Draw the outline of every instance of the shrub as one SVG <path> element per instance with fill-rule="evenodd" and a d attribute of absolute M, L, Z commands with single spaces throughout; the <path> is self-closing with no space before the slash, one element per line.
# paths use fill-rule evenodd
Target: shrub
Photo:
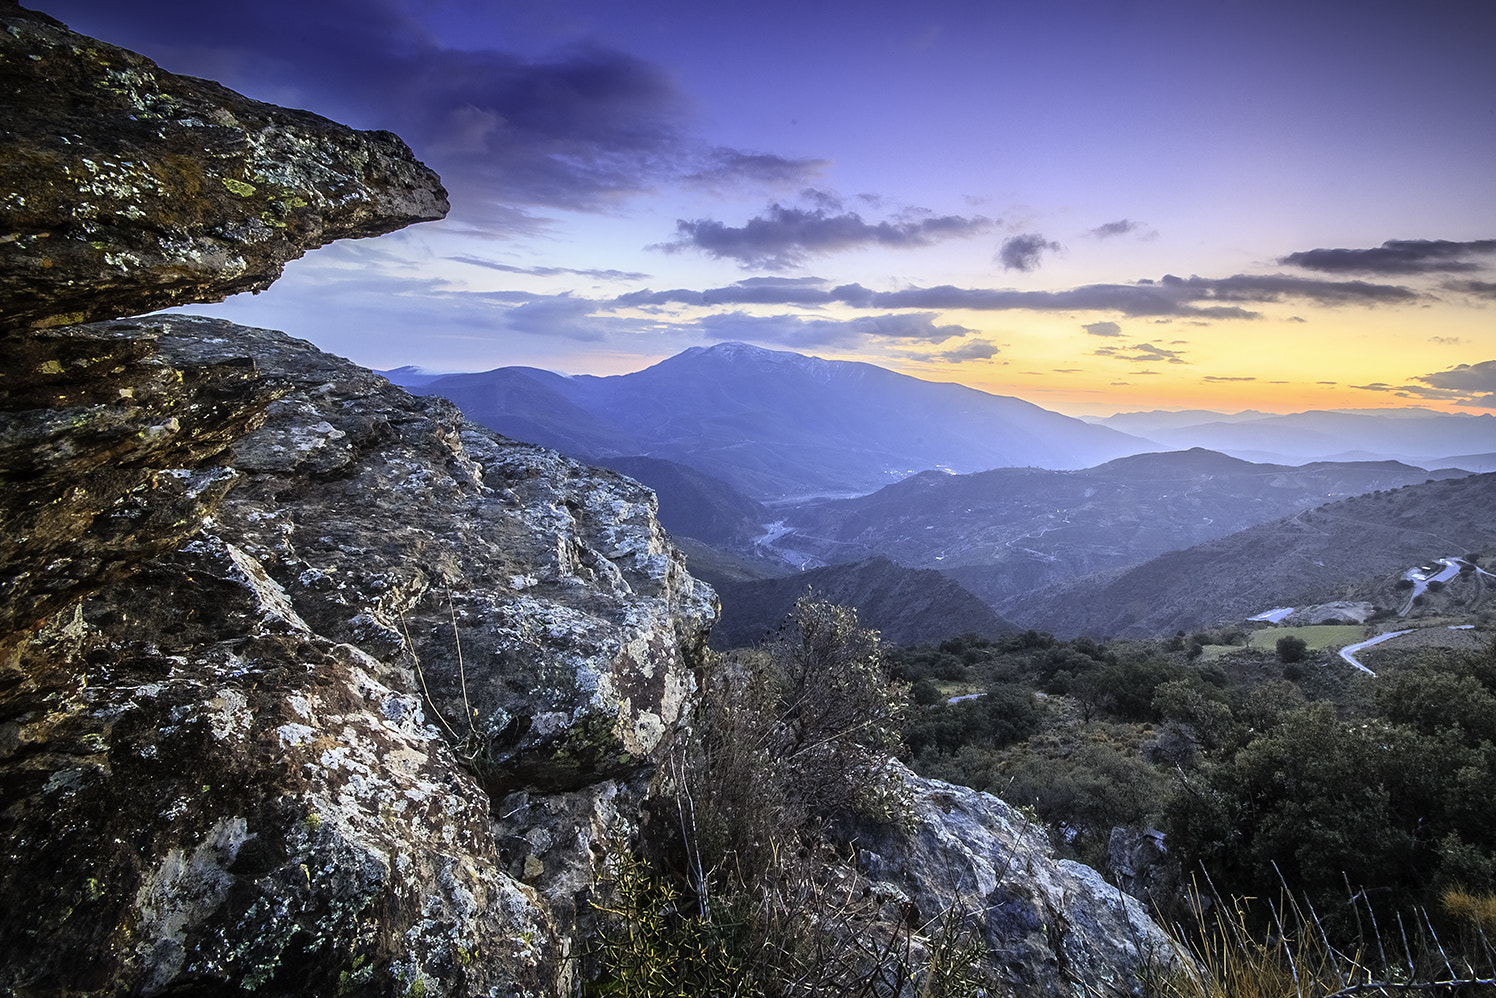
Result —
<path fill-rule="evenodd" d="M 1302 638 L 1290 634 L 1277 639 L 1275 646 L 1278 659 L 1283 663 L 1295 663 L 1303 661 L 1307 654 L 1307 642 Z"/>

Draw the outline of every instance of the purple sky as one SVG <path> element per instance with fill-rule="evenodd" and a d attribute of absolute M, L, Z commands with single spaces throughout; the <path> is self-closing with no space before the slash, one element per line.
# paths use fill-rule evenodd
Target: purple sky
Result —
<path fill-rule="evenodd" d="M 286 330 L 371 366 L 471 370 L 522 363 L 582 374 L 632 370 L 689 346 L 729 339 L 874 362 L 936 380 L 957 380 L 1068 412 L 1203 405 L 1226 409 L 1432 404 L 1479 412 L 1496 400 L 1496 5 L 1488 1 L 1256 2 L 1252 0 L 713 4 L 660 0 L 266 0 L 253 4 L 61 0 L 33 4 L 81 31 L 144 53 L 171 70 L 214 78 L 255 98 L 307 108 L 358 127 L 394 129 L 443 176 L 455 203 L 448 221 L 314 252 L 269 291 L 198 310 Z"/>

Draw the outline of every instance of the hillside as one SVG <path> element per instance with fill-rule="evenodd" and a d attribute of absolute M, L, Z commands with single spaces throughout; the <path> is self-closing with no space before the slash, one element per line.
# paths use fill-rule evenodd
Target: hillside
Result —
<path fill-rule="evenodd" d="M 960 477 L 929 471 L 860 498 L 812 503 L 784 514 L 784 523 L 792 529 L 774 541 L 773 548 L 798 561 L 838 562 L 882 555 L 912 567 L 939 568 L 991 603 L 1032 588 L 1091 573 L 1136 564 L 1158 555 L 1322 504 L 1325 500 L 1426 481 L 1427 471 L 1393 462 L 1316 463 L 1301 467 L 1255 464 L 1198 448 L 1189 451 L 1132 455 L 1078 472 L 1009 467 Z"/>
<path fill-rule="evenodd" d="M 595 463 L 631 477 L 657 494 L 660 522 L 674 535 L 693 538 L 713 545 L 731 548 L 748 545 L 761 533 L 761 526 L 770 516 L 762 504 L 745 496 L 723 481 L 681 464 L 661 459 L 634 456 L 603 459 Z"/>
<path fill-rule="evenodd" d="M 449 397 L 473 420 L 505 434 L 595 461 L 636 454 L 678 462 L 720 479 L 758 500 L 812 495 L 865 493 L 931 467 L 967 472 L 1010 466 L 1077 468 L 1151 448 L 1147 441 L 1055 413 L 1015 398 L 992 395 L 959 385 L 928 382 L 864 363 L 833 361 L 734 343 L 687 350 L 640 372 L 610 377 L 564 376 L 526 368 L 503 368 L 480 374 L 451 375 L 410 387 L 413 392 Z"/>
<path fill-rule="evenodd" d="M 885 558 L 873 558 L 856 564 L 838 565 L 790 576 L 746 581 L 718 579 L 696 571 L 716 588 L 722 601 L 722 614 L 711 638 L 711 646 L 724 649 L 754 644 L 779 626 L 797 599 L 809 592 L 829 601 L 856 607 L 862 625 L 878 630 L 885 641 L 902 645 L 938 641 L 967 632 L 990 638 L 1018 629 L 956 583 L 933 570 L 907 569 Z"/>
<path fill-rule="evenodd" d="M 1415 485 L 1349 498 L 1153 559 L 1134 568 L 1024 592 L 998 603 L 997 609 L 1020 624 L 1060 635 L 1123 636 L 1154 635 L 1236 621 L 1274 607 L 1363 598 L 1393 585 L 1409 567 L 1445 556 L 1484 551 L 1496 546 L 1496 473 Z"/>

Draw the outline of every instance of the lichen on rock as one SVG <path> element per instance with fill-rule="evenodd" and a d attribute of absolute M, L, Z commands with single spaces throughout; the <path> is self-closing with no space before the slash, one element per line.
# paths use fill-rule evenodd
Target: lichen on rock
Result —
<path fill-rule="evenodd" d="M 374 235 L 445 215 L 449 204 L 438 179 L 389 131 L 357 131 L 313 114 L 255 102 L 212 82 L 170 74 L 138 54 L 72 32 L 59 22 L 8 1 L 0 5 L 0 92 L 5 95 L 5 126 L 0 132 L 0 186 L 4 223 L 0 243 L 0 328 L 40 328 L 94 321 L 266 288 L 279 276 L 284 263 L 334 239 Z"/>

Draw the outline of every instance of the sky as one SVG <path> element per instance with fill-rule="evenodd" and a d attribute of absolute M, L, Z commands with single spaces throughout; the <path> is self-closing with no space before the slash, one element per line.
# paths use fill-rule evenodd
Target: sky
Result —
<path fill-rule="evenodd" d="M 866 361 L 929 380 L 958 382 L 1077 416 L 1159 408 L 1274 411 L 1417 406 L 1470 414 L 1496 411 L 1496 10 L 1491 0 L 858 0 L 717 4 L 691 0 L 267 0 L 211 5 L 194 0 L 25 0 L 83 32 L 143 53 L 170 70 L 215 79 L 251 97 L 313 111 L 357 127 L 395 130 L 444 180 L 454 205 L 448 218 L 370 240 L 335 243 L 291 264 L 273 288 L 191 310 L 284 330 L 377 370 L 412 364 L 439 373 L 524 364 L 572 374 L 624 374 L 694 346 L 736 340 L 830 358 Z"/>

